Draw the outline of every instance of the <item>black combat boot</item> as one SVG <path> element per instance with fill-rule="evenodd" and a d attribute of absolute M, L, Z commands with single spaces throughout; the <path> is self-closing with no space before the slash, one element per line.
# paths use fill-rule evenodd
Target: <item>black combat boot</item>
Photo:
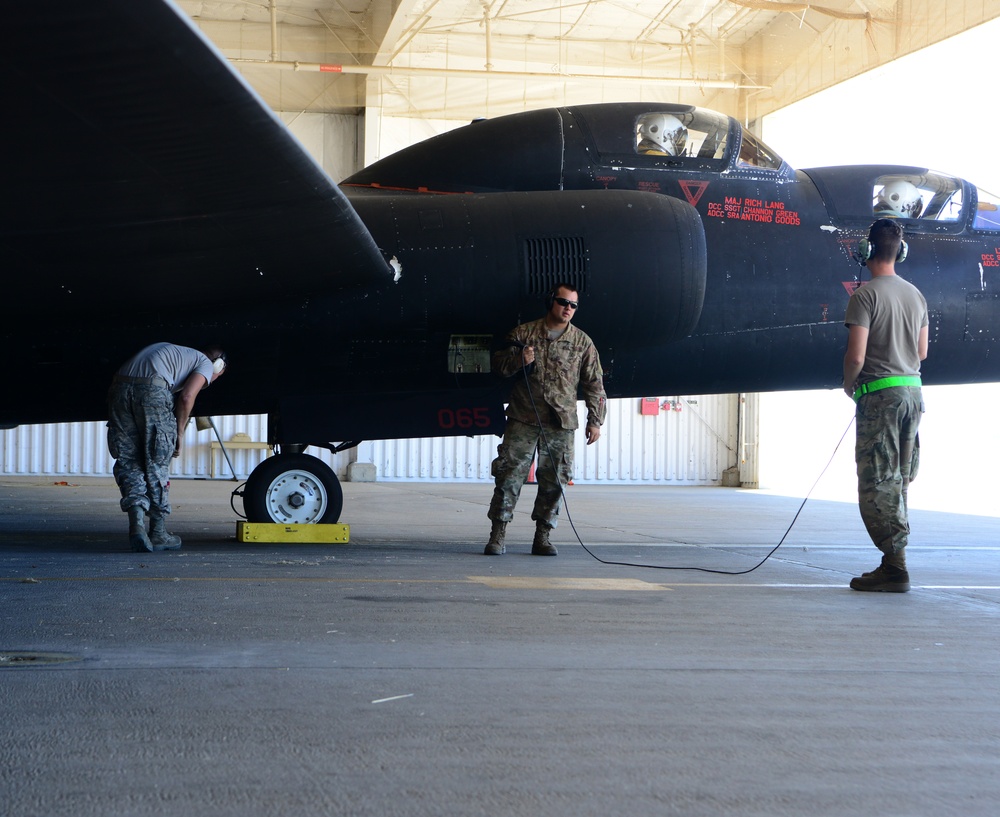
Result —
<path fill-rule="evenodd" d="M 864 573 L 859 577 L 853 578 L 849 584 L 852 589 L 862 591 L 891 592 L 904 593 L 910 589 L 909 576 L 906 567 L 905 552 L 901 550 L 894 553 L 884 555 L 880 566 L 872 571 Z"/>
<path fill-rule="evenodd" d="M 532 555 L 555 556 L 558 554 L 556 547 L 550 542 L 549 537 L 552 527 L 548 523 L 538 520 L 536 523 L 536 529 L 532 545 Z"/>

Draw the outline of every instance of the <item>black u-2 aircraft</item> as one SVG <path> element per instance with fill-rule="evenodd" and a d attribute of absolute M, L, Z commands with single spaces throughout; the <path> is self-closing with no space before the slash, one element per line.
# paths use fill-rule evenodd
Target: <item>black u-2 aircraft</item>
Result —
<path fill-rule="evenodd" d="M 363 439 L 499 433 L 506 387 L 490 371 L 490 351 L 511 326 L 542 314 L 544 294 L 561 280 L 580 290 L 579 322 L 601 351 L 609 397 L 838 387 L 846 335 L 842 322 L 849 294 L 866 279 L 856 248 L 876 214 L 902 218 L 910 254 L 900 271 L 926 294 L 931 313 L 930 354 L 924 369 L 927 384 L 1000 381 L 1000 213 L 997 199 L 958 178 L 921 168 L 864 166 L 795 170 L 732 118 L 682 104 L 604 104 L 533 111 L 473 123 L 390 156 L 335 185 L 177 8 L 165 0 L 55 1 L 7 8 L 8 37 L 0 59 L 8 121 L 0 136 L 4 159 L 2 360 L 6 384 L 0 397 L 0 425 L 103 419 L 106 388 L 116 367 L 146 343 L 222 344 L 232 362 L 227 376 L 198 398 L 201 414 L 268 413 L 270 440 L 281 452 L 253 470 L 243 502 L 251 521 L 336 522 L 342 507 L 341 489 L 329 467 L 302 451 L 312 445 L 339 450 Z"/>

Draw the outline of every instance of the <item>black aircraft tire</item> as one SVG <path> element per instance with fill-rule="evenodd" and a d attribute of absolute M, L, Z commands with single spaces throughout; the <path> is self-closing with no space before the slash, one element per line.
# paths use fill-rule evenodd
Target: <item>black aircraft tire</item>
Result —
<path fill-rule="evenodd" d="M 262 461 L 250 474 L 244 490 L 244 511 L 249 522 L 293 524 L 335 523 L 339 520 L 343 506 L 343 493 L 341 484 L 332 469 L 320 459 L 306 454 L 280 454 Z"/>

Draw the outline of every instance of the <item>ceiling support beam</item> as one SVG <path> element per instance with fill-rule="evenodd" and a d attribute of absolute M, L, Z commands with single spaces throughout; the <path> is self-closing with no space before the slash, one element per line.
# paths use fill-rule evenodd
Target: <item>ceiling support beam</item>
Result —
<path fill-rule="evenodd" d="M 406 76 L 514 79 L 521 80 L 569 80 L 641 83 L 687 88 L 704 88 L 738 90 L 756 90 L 768 88 L 765 86 L 745 83 L 738 80 L 712 79 L 692 77 L 659 77 L 644 75 L 601 74 L 564 72 L 496 71 L 477 69 L 461 69 L 414 67 L 400 67 L 380 65 L 351 65 L 272 60 L 260 60 L 235 58 L 230 61 L 238 65 L 250 65 L 291 71 L 350 74 L 360 74 L 372 76 Z"/>

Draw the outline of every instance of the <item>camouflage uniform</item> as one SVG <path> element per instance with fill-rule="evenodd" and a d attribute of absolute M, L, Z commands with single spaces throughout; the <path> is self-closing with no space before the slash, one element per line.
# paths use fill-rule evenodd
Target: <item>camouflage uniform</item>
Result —
<path fill-rule="evenodd" d="M 928 323 L 926 300 L 915 286 L 893 274 L 875 276 L 851 295 L 845 318 L 845 325 L 868 329 L 864 361 L 858 377 L 856 400 L 856 459 L 860 513 L 872 542 L 883 554 L 882 565 L 905 572 L 906 558 L 905 553 L 909 532 L 907 497 L 909 483 L 916 477 L 919 455 L 917 432 L 923 410 L 920 382 L 920 337 Z M 916 383 L 871 389 L 883 378 L 908 378 Z M 851 582 L 854 589 L 873 589 L 862 585 L 867 575 Z"/>
<path fill-rule="evenodd" d="M 122 494 L 121 507 L 125 512 L 137 505 L 147 511 L 152 510 L 162 516 L 170 513 L 168 489 L 169 471 L 172 456 L 176 446 L 178 433 L 172 395 L 166 386 L 115 381 L 112 385 L 109 395 L 108 446 L 111 455 L 116 461 L 112 471 Z"/>
<path fill-rule="evenodd" d="M 544 318 L 516 327 L 508 337 L 509 344 L 494 355 L 494 370 L 505 377 L 516 377 L 507 410 L 507 428 L 491 468 L 496 487 L 487 516 L 493 521 L 509 522 L 537 449 L 538 455 L 536 474 L 538 490 L 531 518 L 556 527 L 561 503 L 562 488 L 572 477 L 576 429 L 580 426 L 577 411 L 578 389 L 582 392 L 588 411 L 587 425 L 598 426 L 603 424 L 606 412 L 606 399 L 599 356 L 591 338 L 571 323 L 560 337 L 550 341 Z M 536 359 L 525 378 L 522 362 L 522 346 L 533 346 Z"/>
<path fill-rule="evenodd" d="M 178 421 L 174 407 L 174 393 L 180 390 L 193 373 L 201 374 L 209 384 L 213 377 L 213 362 L 201 351 L 161 341 L 146 347 L 121 366 L 112 383 L 109 393 L 108 447 L 111 455 L 116 461 L 113 472 L 121 493 L 121 509 L 127 513 L 132 508 L 140 508 L 161 519 L 170 513 L 168 493 L 169 469 L 178 441 Z"/>
<path fill-rule="evenodd" d="M 856 457 L 858 481 L 859 505 L 862 519 L 875 546 L 891 560 L 902 557 L 909 533 L 907 506 L 907 494 L 909 483 L 916 478 L 919 464 L 919 445 L 918 428 L 923 410 L 920 387 L 893 387 L 863 395 L 858 401 L 856 409 Z"/>

